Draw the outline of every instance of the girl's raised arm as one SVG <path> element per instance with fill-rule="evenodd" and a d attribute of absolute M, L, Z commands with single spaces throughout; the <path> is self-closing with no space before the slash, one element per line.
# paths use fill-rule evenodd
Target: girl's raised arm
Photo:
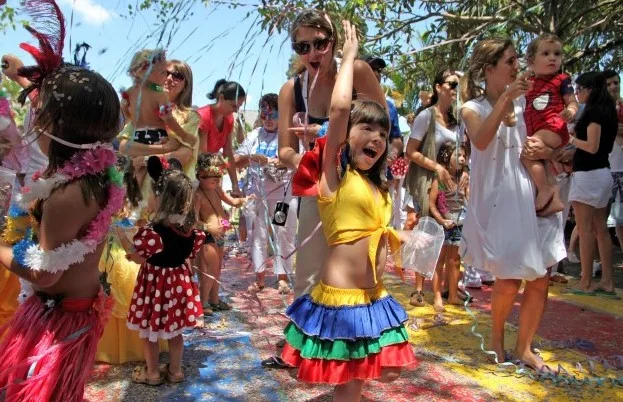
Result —
<path fill-rule="evenodd" d="M 337 189 L 339 182 L 336 160 L 340 148 L 346 140 L 351 109 L 353 85 L 354 65 L 358 50 L 358 41 L 356 29 L 349 21 L 343 21 L 344 33 L 343 59 L 332 94 L 329 118 L 330 123 L 327 132 L 327 138 L 322 160 L 322 172 L 319 187 L 320 196 L 330 197 Z"/>

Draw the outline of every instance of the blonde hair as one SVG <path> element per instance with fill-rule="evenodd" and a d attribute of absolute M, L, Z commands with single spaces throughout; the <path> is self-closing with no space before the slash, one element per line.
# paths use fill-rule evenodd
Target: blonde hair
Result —
<path fill-rule="evenodd" d="M 549 33 L 545 33 L 540 35 L 532 41 L 529 44 L 526 51 L 526 61 L 531 62 L 537 54 L 540 44 L 546 42 L 559 43 L 562 45 L 561 39 L 557 36 L 553 34 Z"/>
<path fill-rule="evenodd" d="M 178 60 L 169 60 L 169 62 L 172 66 L 174 72 L 182 74 L 184 76 L 185 86 L 179 94 L 176 103 L 177 107 L 182 111 L 192 108 L 193 75 L 191 67 L 186 63 L 182 61 Z"/>
<path fill-rule="evenodd" d="M 484 89 L 478 85 L 485 80 L 485 72 L 487 67 L 496 65 L 502 57 L 505 51 L 509 48 L 515 46 L 510 38 L 489 38 L 481 41 L 476 44 L 469 60 L 469 67 L 461 79 L 460 85 L 461 91 L 461 100 L 464 102 L 480 97 L 484 94 Z"/>
<path fill-rule="evenodd" d="M 128 71 L 129 76 L 132 78 L 135 84 L 143 78 L 143 70 L 146 70 L 150 65 L 155 64 L 161 61 L 165 61 L 166 57 L 164 51 L 160 49 L 152 50 L 148 49 L 144 49 L 135 53 L 131 61 Z"/>

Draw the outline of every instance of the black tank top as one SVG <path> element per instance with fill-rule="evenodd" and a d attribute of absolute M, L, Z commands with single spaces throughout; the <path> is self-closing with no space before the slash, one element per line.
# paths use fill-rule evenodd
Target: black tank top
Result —
<path fill-rule="evenodd" d="M 300 76 L 296 76 L 294 83 L 295 107 L 295 112 L 307 112 L 303 96 L 303 91 Z M 321 125 L 328 121 L 329 117 L 319 118 L 308 115 L 309 124 L 316 124 Z"/>

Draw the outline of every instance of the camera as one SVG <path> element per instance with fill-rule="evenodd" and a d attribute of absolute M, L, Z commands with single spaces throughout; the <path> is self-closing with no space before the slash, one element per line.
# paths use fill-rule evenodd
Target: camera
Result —
<path fill-rule="evenodd" d="M 283 226 L 285 225 L 287 219 L 289 206 L 287 203 L 282 202 L 278 202 L 276 205 L 275 211 L 274 213 L 272 222 L 274 225 Z"/>

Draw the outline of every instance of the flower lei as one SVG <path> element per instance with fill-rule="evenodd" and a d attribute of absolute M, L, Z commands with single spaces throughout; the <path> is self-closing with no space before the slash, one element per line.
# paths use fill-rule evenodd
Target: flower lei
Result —
<path fill-rule="evenodd" d="M 219 165 L 197 166 L 197 170 L 200 172 L 204 172 L 211 176 L 223 176 L 227 171 L 227 170 L 230 166 L 228 159 L 229 158 L 223 158 L 224 161 L 225 162 Z"/>
<path fill-rule="evenodd" d="M 30 188 L 24 187 L 21 194 L 17 196 L 17 205 L 12 205 L 9 212 L 7 227 L 4 234 L 5 241 L 13 244 L 13 254 L 16 261 L 22 266 L 38 271 L 44 271 L 53 273 L 67 270 L 70 266 L 83 261 L 85 256 L 93 252 L 105 237 L 108 231 L 113 216 L 123 205 L 125 194 L 122 177 L 115 167 L 116 159 L 114 152 L 108 148 L 99 147 L 77 153 L 60 169 L 53 176 L 43 180 L 39 171 L 33 175 L 33 184 Z M 89 225 L 85 236 L 62 245 L 53 250 L 45 251 L 40 249 L 38 244 L 34 240 L 38 229 L 28 211 L 35 201 L 48 198 L 53 191 L 64 184 L 77 180 L 85 176 L 98 174 L 106 172 L 109 180 L 108 189 L 109 193 L 107 203 Z"/>

